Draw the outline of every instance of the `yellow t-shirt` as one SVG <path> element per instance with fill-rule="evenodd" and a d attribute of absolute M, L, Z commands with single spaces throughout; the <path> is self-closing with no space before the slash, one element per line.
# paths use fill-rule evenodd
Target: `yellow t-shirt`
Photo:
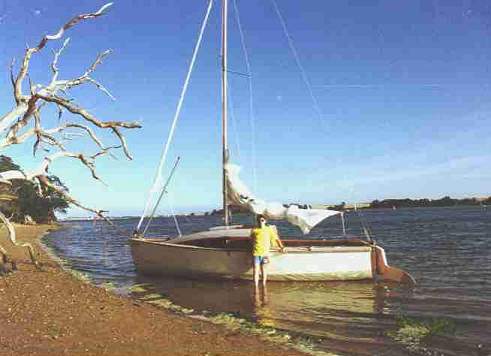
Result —
<path fill-rule="evenodd" d="M 252 250 L 253 256 L 267 256 L 269 253 L 271 245 L 273 245 L 277 239 L 279 239 L 276 228 L 275 226 L 269 226 L 267 225 L 263 228 L 253 228 L 251 232 L 251 237 L 253 241 L 253 248 Z"/>

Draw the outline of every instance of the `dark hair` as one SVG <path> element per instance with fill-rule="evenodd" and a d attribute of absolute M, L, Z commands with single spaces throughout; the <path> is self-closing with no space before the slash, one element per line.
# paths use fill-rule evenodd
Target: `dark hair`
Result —
<path fill-rule="evenodd" d="M 259 226 L 261 222 L 261 219 L 263 219 L 267 220 L 265 216 L 266 215 L 261 214 L 257 214 L 259 215 L 256 215 L 256 221 Z"/>

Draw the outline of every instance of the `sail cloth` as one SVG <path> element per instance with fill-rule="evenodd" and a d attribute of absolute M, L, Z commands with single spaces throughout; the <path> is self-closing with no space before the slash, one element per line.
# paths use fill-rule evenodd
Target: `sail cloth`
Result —
<path fill-rule="evenodd" d="M 225 165 L 226 175 L 226 182 L 228 190 L 228 199 L 231 204 L 244 208 L 253 213 L 265 215 L 269 219 L 281 219 L 286 220 L 300 228 L 304 234 L 309 233 L 312 228 L 326 218 L 340 213 L 339 211 L 320 209 L 301 209 L 295 205 L 287 207 L 280 203 L 274 202 L 267 202 L 257 198 L 251 193 L 246 185 L 239 179 L 240 166 L 229 163 Z"/>

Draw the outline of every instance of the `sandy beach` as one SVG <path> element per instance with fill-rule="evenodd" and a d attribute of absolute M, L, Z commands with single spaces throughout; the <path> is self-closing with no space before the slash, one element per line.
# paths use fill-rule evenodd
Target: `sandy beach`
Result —
<path fill-rule="evenodd" d="M 31 263 L 25 250 L 12 247 L 6 239 L 4 230 L 0 237 L 0 243 L 18 260 L 18 271 L 0 279 L 0 355 L 57 355 L 61 354 L 122 355 L 160 355 L 164 354 L 197 355 L 253 354 L 258 355 L 296 355 L 301 353 L 263 340 L 257 336 L 235 331 L 204 321 L 191 319 L 154 306 L 114 294 L 104 289 L 82 282 L 64 270 L 41 249 L 39 238 L 45 233 L 56 226 L 41 225 L 37 226 L 16 226 L 18 240 L 31 242 L 39 253 L 43 271 L 37 271 Z"/>

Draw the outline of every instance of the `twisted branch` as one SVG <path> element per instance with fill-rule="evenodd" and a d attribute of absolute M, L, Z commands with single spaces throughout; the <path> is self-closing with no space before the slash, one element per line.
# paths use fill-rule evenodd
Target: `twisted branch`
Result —
<path fill-rule="evenodd" d="M 66 38 L 62 46 L 58 51 L 54 51 L 54 58 L 52 64 L 51 62 L 51 67 L 53 74 L 52 80 L 50 85 L 54 84 L 57 80 L 59 74 L 59 70 L 57 66 L 58 61 L 61 54 L 68 44 L 70 40 L 70 38 Z"/>
<path fill-rule="evenodd" d="M 42 50 L 46 45 L 48 41 L 60 39 L 63 36 L 64 32 L 77 24 L 82 21 L 99 17 L 99 16 L 103 15 L 112 4 L 113 3 L 108 3 L 100 8 L 99 10 L 94 13 L 82 14 L 74 17 L 62 26 L 56 34 L 52 35 L 45 35 L 41 40 L 36 47 L 27 48 L 24 56 L 20 70 L 15 80 L 14 89 L 14 95 L 17 102 L 19 102 L 26 99 L 25 98 L 22 93 L 22 83 L 26 76 L 28 71 L 30 60 L 33 54 L 38 52 Z"/>
<path fill-rule="evenodd" d="M 11 83 L 14 88 L 15 88 L 15 80 L 14 71 L 15 59 L 14 57 L 11 61 L 9 68 L 10 78 Z M 18 102 L 17 103 L 18 105 Z"/>
<path fill-rule="evenodd" d="M 43 143 L 52 146 L 56 152 L 44 158 L 36 170 L 26 173 L 14 170 L 0 173 L 0 183 L 11 185 L 11 181 L 17 179 L 36 181 L 41 195 L 44 187 L 52 189 L 62 196 L 69 203 L 94 214 L 98 217 L 112 223 L 105 215 L 106 211 L 85 206 L 68 194 L 67 190 L 50 181 L 46 174 L 53 160 L 64 157 L 76 159 L 90 171 L 92 178 L 102 182 L 96 171 L 95 162 L 98 157 L 108 154 L 112 156 L 112 149 L 122 149 L 127 158 L 132 159 L 122 129 L 142 128 L 138 122 L 111 121 L 103 121 L 76 104 L 68 96 L 68 91 L 74 87 L 87 83 L 93 85 L 114 101 L 114 96 L 98 81 L 91 76 L 112 50 L 107 50 L 99 54 L 83 74 L 76 78 L 67 80 L 60 80 L 58 64 L 60 57 L 70 42 L 70 38 L 66 38 L 60 48 L 52 53 L 54 54 L 50 67 L 52 74 L 49 84 L 45 85 L 34 85 L 29 78 L 29 66 L 33 55 L 43 50 L 49 41 L 61 39 L 67 30 L 85 20 L 96 18 L 106 13 L 112 3 L 108 3 L 95 12 L 75 16 L 63 25 L 55 34 L 43 36 L 36 47 L 27 47 L 23 56 L 18 73 L 14 76 L 14 60 L 10 66 L 10 80 L 13 87 L 13 93 L 16 105 L 13 109 L 0 117 L 0 133 L 6 135 L 0 141 L 0 149 L 16 144 L 21 144 L 31 138 L 36 138 L 32 148 L 34 156 Z M 68 151 L 64 145 L 69 129 L 81 130 L 97 146 L 98 150 L 94 155 Z M 41 109 L 50 102 L 58 107 L 58 126 L 50 129 L 44 128 L 41 116 Z M 93 130 L 92 125 L 99 128 L 111 130 L 120 142 L 120 145 L 105 146 Z M 10 240 L 16 245 L 27 247 L 34 264 L 39 267 L 35 258 L 33 248 L 28 244 L 19 244 L 15 237 L 15 231 L 7 218 L 0 212 L 0 220 L 8 227 Z M 64 109 L 82 119 L 87 125 L 72 122 L 61 124 L 61 118 Z M 0 270 L 9 260 L 6 250 L 0 245 Z M 29 93 L 23 94 L 23 82 L 29 79 Z"/>
<path fill-rule="evenodd" d="M 38 270 L 41 270 L 41 267 L 37 260 L 36 255 L 33 248 L 31 244 L 24 242 L 17 242 L 15 230 L 12 224 L 6 216 L 0 211 L 0 221 L 7 227 L 8 233 L 8 237 L 12 244 L 19 247 L 23 247 L 27 248 L 32 262 Z M 16 270 L 15 262 L 13 262 L 7 252 L 4 248 L 0 246 L 0 251 L 1 257 L 0 255 L 2 261 L 1 266 L 3 270 L 0 270 L 0 274 L 7 272 L 6 267 L 7 263 L 11 263 L 12 269 Z"/>
<path fill-rule="evenodd" d="M 63 196 L 65 200 L 74 205 L 86 211 L 92 212 L 98 217 L 104 220 L 110 224 L 113 225 L 112 221 L 104 214 L 108 212 L 107 210 L 100 210 L 88 207 L 82 204 L 71 196 L 63 189 L 50 182 L 48 178 L 44 175 L 40 175 L 36 177 L 42 186 L 49 187 L 53 189 Z"/>
<path fill-rule="evenodd" d="M 120 142 L 120 146 L 128 159 L 132 159 L 125 139 L 120 128 L 141 128 L 140 124 L 135 122 L 109 121 L 105 122 L 100 120 L 83 108 L 75 104 L 70 100 L 57 95 L 57 91 L 66 94 L 69 89 L 85 83 L 93 84 L 112 100 L 116 100 L 109 90 L 91 76 L 96 69 L 111 52 L 110 50 L 99 53 L 93 62 L 82 75 L 74 79 L 66 80 L 59 80 L 58 62 L 62 53 L 69 43 L 70 39 L 66 38 L 60 49 L 54 52 L 54 57 L 51 64 L 52 77 L 48 86 L 30 85 L 30 96 L 25 96 L 22 92 L 22 82 L 27 77 L 30 60 L 33 54 L 42 50 L 46 45 L 48 41 L 60 39 L 69 28 L 84 20 L 95 18 L 105 13 L 112 3 L 103 6 L 96 12 L 76 16 L 66 23 L 53 35 L 47 35 L 43 37 L 36 47 L 28 48 L 24 56 L 18 75 L 14 78 L 11 64 L 11 80 L 14 87 L 14 94 L 17 104 L 16 108 L 0 119 L 0 132 L 8 128 L 6 138 L 0 142 L 0 148 L 25 142 L 29 138 L 35 135 L 36 139 L 33 145 L 33 155 L 43 143 L 56 147 L 65 152 L 64 145 L 51 134 L 60 132 L 69 127 L 85 130 L 97 146 L 104 152 L 106 148 L 90 128 L 80 125 L 73 124 L 49 130 L 43 129 L 41 125 L 40 110 L 45 103 L 55 103 L 58 108 L 58 119 L 60 119 L 64 109 L 103 129 L 110 129 L 116 136 Z M 34 128 L 20 133 L 30 122 L 34 118 Z M 21 117 L 12 126 L 11 123 L 17 116 Z"/>
<path fill-rule="evenodd" d="M 95 170 L 95 158 L 102 155 L 107 154 L 109 150 L 117 147 L 108 147 L 92 156 L 88 157 L 80 153 L 69 152 L 65 151 L 59 152 L 45 157 L 43 161 L 38 168 L 30 172 L 26 173 L 16 170 L 1 172 L 0 175 L 0 182 L 9 182 L 16 179 L 23 180 L 29 180 L 31 181 L 38 180 L 43 187 L 49 187 L 53 189 L 63 196 L 68 202 L 82 209 L 93 213 L 97 216 L 109 222 L 111 221 L 104 215 L 107 211 L 88 207 L 79 202 L 64 190 L 49 181 L 46 175 L 50 165 L 53 161 L 59 158 L 66 157 L 76 159 L 89 169 L 93 178 L 104 183 L 97 174 Z"/>
<path fill-rule="evenodd" d="M 102 121 L 98 119 L 90 113 L 85 109 L 80 107 L 66 99 L 55 95 L 50 96 L 46 96 L 42 94 L 38 93 L 35 96 L 39 98 L 48 102 L 53 102 L 67 110 L 72 113 L 80 116 L 87 121 L 98 127 L 103 129 L 110 128 L 120 141 L 124 152 L 128 159 L 133 159 L 130 153 L 125 139 L 119 128 L 141 128 L 141 125 L 137 122 L 111 121 Z"/>

